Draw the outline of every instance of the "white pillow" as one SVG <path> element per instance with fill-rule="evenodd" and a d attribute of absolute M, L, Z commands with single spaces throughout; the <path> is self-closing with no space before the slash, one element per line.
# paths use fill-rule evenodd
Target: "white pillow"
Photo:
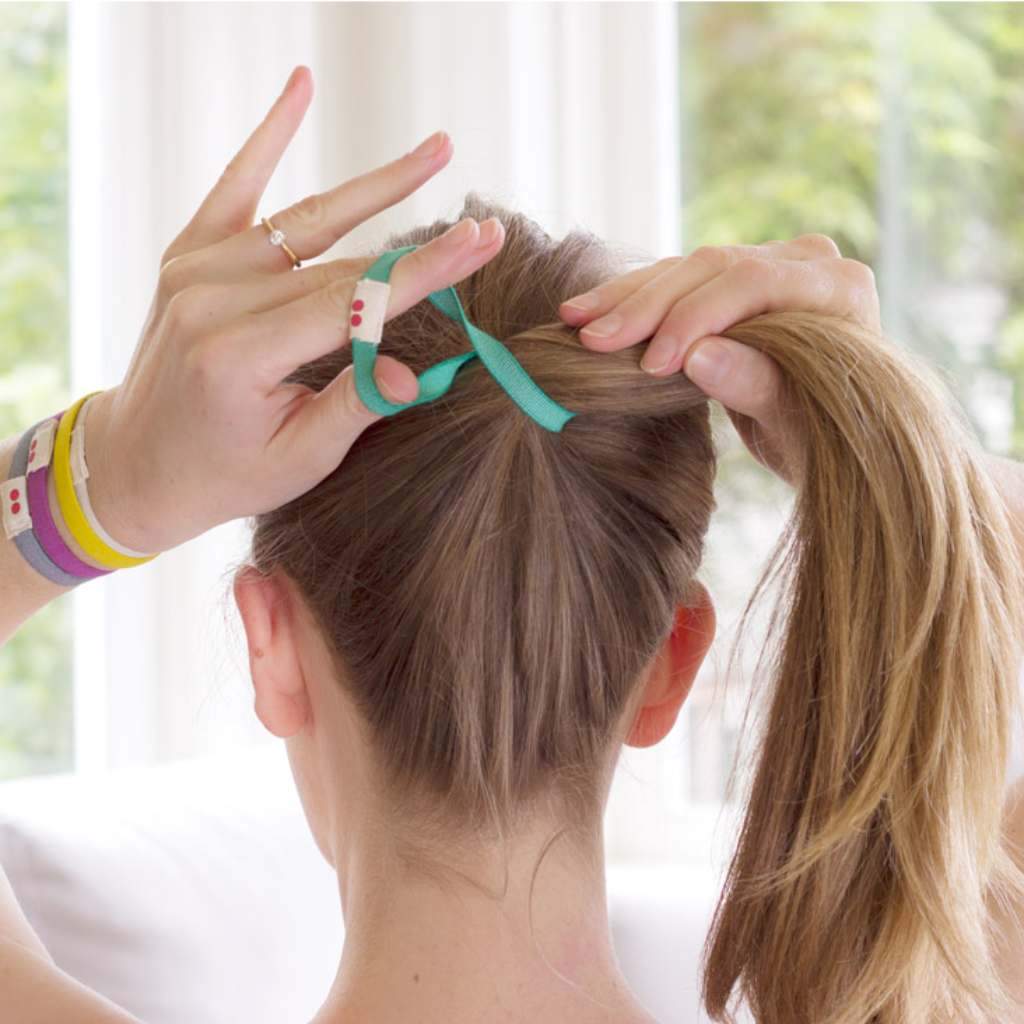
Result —
<path fill-rule="evenodd" d="M 60 967 L 150 1024 L 283 1024 L 310 1020 L 326 995 L 336 972 L 343 936 L 336 878 L 319 853 L 305 823 L 282 745 L 275 743 L 217 756 L 91 779 L 66 776 L 35 779 L 0 785 L 0 858 L 28 918 Z"/>
<path fill-rule="evenodd" d="M 610 865 L 607 871 L 610 922 L 618 961 L 631 986 L 660 1024 L 711 1024 L 700 1006 L 700 958 L 721 883 L 710 866 L 671 864 Z"/>

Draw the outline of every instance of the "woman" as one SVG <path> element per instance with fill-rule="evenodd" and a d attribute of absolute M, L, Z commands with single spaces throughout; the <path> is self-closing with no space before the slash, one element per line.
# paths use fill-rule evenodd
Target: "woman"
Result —
<path fill-rule="evenodd" d="M 621 744 L 653 745 L 671 729 L 715 632 L 713 601 L 696 576 L 714 497 L 707 396 L 722 400 L 753 454 L 796 486 L 799 500 L 784 552 L 790 580 L 780 612 L 770 708 L 743 831 L 709 945 L 704 998 L 715 1019 L 726 1019 L 729 997 L 744 996 L 764 1023 L 1011 1019 L 995 976 L 1012 983 L 1021 934 L 996 903 L 1013 881 L 999 820 L 1021 618 L 1024 500 L 1020 466 L 980 454 L 925 371 L 881 339 L 871 273 L 820 237 L 699 251 L 624 274 L 598 239 L 577 231 L 557 243 L 525 218 L 471 197 L 458 226 L 432 225 L 388 242 L 419 247 L 396 263 L 376 382 L 394 402 L 412 401 L 421 369 L 469 347 L 462 328 L 421 300 L 456 282 L 470 321 L 509 344 L 537 384 L 579 415 L 557 434 L 532 425 L 477 361 L 462 370 L 448 397 L 384 419 L 368 411 L 354 387 L 347 344 L 351 293 L 372 257 L 301 268 L 253 222 L 259 195 L 311 99 L 310 74 L 301 68 L 165 256 L 149 320 L 123 383 L 93 398 L 85 446 L 92 513 L 118 543 L 143 554 L 164 551 L 234 517 L 255 516 L 252 561 L 236 573 L 235 594 L 247 635 L 257 715 L 286 745 L 311 829 L 337 875 L 347 930 L 343 957 L 316 1024 L 500 1021 L 651 1022 L 615 963 L 605 908 L 601 815 Z M 442 134 L 438 142 L 272 217 L 299 260 L 315 257 L 362 220 L 407 196 L 445 164 L 452 150 Z M 0 918 L 6 1020 L 114 1023 L 133 1019 L 57 969 L 6 890 Z M 0 637 L 61 592 L 8 543 L 0 547 Z M 8 478 L 14 438 L 0 446 L 0 479 Z M 985 930 L 998 924 L 1006 946 L 990 950 Z"/>

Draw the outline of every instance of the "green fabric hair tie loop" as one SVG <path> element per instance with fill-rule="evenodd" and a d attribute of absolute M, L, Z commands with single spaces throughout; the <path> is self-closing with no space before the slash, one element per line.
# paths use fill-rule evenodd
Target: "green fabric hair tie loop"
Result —
<path fill-rule="evenodd" d="M 418 376 L 419 394 L 415 400 L 402 404 L 392 403 L 380 393 L 372 374 L 382 334 L 390 286 L 388 282 L 393 265 L 402 256 L 419 247 L 414 245 L 387 251 L 381 254 L 356 285 L 350 314 L 352 355 L 357 391 L 367 407 L 377 414 L 388 416 L 417 405 L 436 400 L 448 391 L 461 367 L 478 356 L 503 389 L 524 412 L 547 430 L 557 432 L 576 414 L 564 408 L 549 397 L 535 382 L 504 344 L 469 321 L 453 286 L 429 294 L 429 301 L 454 321 L 461 322 L 472 345 L 472 350 L 434 364 Z"/>

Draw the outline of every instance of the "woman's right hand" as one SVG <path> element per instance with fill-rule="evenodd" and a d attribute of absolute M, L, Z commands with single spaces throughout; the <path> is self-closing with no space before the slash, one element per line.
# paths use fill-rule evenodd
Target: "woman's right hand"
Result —
<path fill-rule="evenodd" d="M 772 358 L 720 334 L 733 325 L 761 313 L 781 310 L 812 311 L 851 319 L 880 332 L 879 298 L 871 269 L 860 261 L 842 257 L 834 241 L 822 234 L 806 234 L 787 241 L 771 241 L 759 245 L 700 247 L 687 257 L 670 257 L 603 283 L 591 292 L 565 301 L 559 311 L 568 324 L 581 327 L 581 343 L 600 352 L 617 350 L 650 338 L 641 366 L 653 374 L 665 375 L 683 370 L 709 397 L 720 400 L 753 457 L 792 484 L 798 462 L 792 449 L 801 442 L 787 427 L 780 405 L 781 370 Z M 578 305 L 585 298 L 593 299 L 589 306 Z"/>
<path fill-rule="evenodd" d="M 296 368 L 350 344 L 353 291 L 376 254 L 293 268 L 291 260 L 254 218 L 265 187 L 309 105 L 313 87 L 309 70 L 301 67 L 164 256 L 150 315 L 123 382 L 94 397 L 86 437 L 90 495 L 96 515 L 120 542 L 147 554 L 167 550 L 219 524 L 279 507 L 315 486 L 338 465 L 358 436 L 381 416 L 368 410 L 356 392 L 351 364 L 320 392 L 286 380 Z M 271 219 L 302 261 L 318 256 L 368 218 L 408 197 L 446 165 L 452 154 L 451 140 L 441 131 L 416 150 L 274 213 Z M 480 269 L 503 245 L 503 229 L 496 217 L 480 225 L 468 217 L 450 230 L 398 259 L 390 276 L 385 321 Z M 373 371 L 378 384 L 394 402 L 412 401 L 419 391 L 415 374 L 391 356 L 378 357 Z"/>

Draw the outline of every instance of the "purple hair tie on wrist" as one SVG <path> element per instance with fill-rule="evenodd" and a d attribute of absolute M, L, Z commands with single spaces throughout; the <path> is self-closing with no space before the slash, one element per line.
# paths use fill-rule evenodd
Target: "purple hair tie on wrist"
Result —
<path fill-rule="evenodd" d="M 50 507 L 47 487 L 49 474 L 50 453 L 46 453 L 40 461 L 44 464 L 27 474 L 26 485 L 28 504 L 33 530 L 43 550 L 53 563 L 66 573 L 85 579 L 91 579 L 106 575 L 113 571 L 90 565 L 78 558 L 66 543 L 56 527 Z M 60 414 L 50 419 L 44 426 L 59 422 Z"/>

